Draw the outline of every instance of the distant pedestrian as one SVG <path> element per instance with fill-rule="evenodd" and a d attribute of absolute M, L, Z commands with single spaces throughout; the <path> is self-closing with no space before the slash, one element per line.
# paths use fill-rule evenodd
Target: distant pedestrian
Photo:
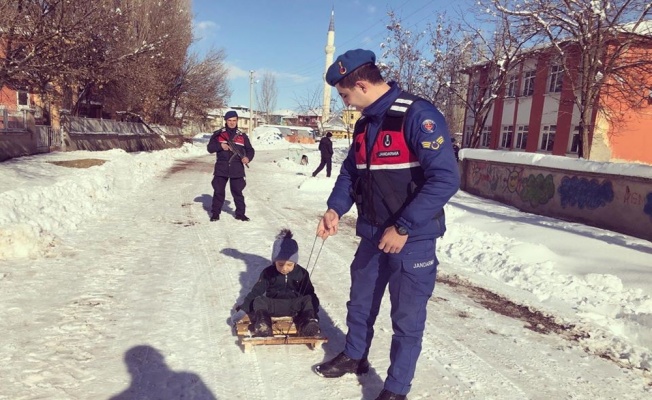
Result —
<path fill-rule="evenodd" d="M 320 140 L 318 148 L 321 154 L 321 161 L 319 165 L 316 170 L 311 174 L 314 178 L 325 166 L 326 168 L 327 177 L 331 177 L 332 165 L 333 147 L 331 139 L 332 135 L 332 132 L 327 132 L 325 136 Z"/>
<path fill-rule="evenodd" d="M 214 191 L 212 202 L 212 212 L 210 220 L 215 221 L 219 220 L 222 207 L 225 200 L 226 182 L 230 180 L 230 189 L 235 205 L 235 218 L 242 221 L 251 220 L 245 215 L 246 207 L 243 192 L 246 185 L 245 172 L 244 168 L 254 157 L 255 152 L 247 135 L 237 128 L 238 118 L 236 111 L 231 110 L 224 115 L 226 127 L 214 132 L 207 145 L 208 153 L 216 153 L 216 159 L 212 184 Z"/>
<path fill-rule="evenodd" d="M 456 143 L 456 142 L 455 138 L 451 138 L 451 143 L 452 143 L 455 156 L 456 159 L 459 163 L 459 152 L 460 148 Z"/>

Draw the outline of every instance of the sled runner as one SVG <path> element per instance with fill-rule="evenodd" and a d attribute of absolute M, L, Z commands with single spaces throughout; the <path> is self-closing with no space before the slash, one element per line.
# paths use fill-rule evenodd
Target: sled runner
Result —
<path fill-rule="evenodd" d="M 239 342 L 242 346 L 245 353 L 253 346 L 260 345 L 306 344 L 311 349 L 315 349 L 317 346 L 327 342 L 327 338 L 320 335 L 316 336 L 298 336 L 296 326 L 293 322 L 291 317 L 272 317 L 272 329 L 274 336 L 264 337 L 253 337 L 250 328 L 251 322 L 246 313 L 243 318 L 236 322 L 234 326 L 234 330 L 239 339 Z"/>

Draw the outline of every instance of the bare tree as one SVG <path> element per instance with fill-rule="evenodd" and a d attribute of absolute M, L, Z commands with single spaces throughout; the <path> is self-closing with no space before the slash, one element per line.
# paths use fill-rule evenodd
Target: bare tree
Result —
<path fill-rule="evenodd" d="M 533 46 L 534 33 L 526 26 L 511 23 L 504 15 L 490 14 L 484 20 L 485 24 L 471 23 L 466 23 L 468 43 L 464 43 L 466 48 L 472 49 L 472 57 L 466 60 L 471 64 L 464 70 L 473 78 L 469 80 L 468 93 L 459 93 L 459 97 L 464 99 L 466 106 L 467 118 L 473 121 L 470 135 L 467 140 L 467 147 L 479 147 L 487 119 L 496 99 L 504 92 L 509 79 L 516 74 L 520 65 L 526 58 L 526 54 L 523 50 L 525 46 Z M 485 31 L 477 26 L 489 26 Z M 477 22 L 483 20 L 482 16 L 478 16 Z M 534 50 L 527 55 L 534 54 Z"/>
<path fill-rule="evenodd" d="M 600 102 L 601 95 L 607 95 L 630 107 L 636 107 L 648 96 L 650 83 L 641 78 L 650 76 L 652 69 L 651 39 L 648 22 L 652 3 L 642 0 L 565 0 L 554 2 L 546 0 L 531 0 L 526 5 L 512 0 L 489 0 L 493 9 L 520 24 L 526 24 L 536 28 L 540 37 L 545 38 L 564 66 L 564 78 L 573 91 L 575 103 L 579 110 L 580 118 L 579 126 L 581 143 L 579 156 L 590 158 L 590 142 L 594 129 L 594 116 L 597 111 L 604 111 L 612 118 L 617 118 L 618 113 L 609 113 Z"/>
<path fill-rule="evenodd" d="M 315 89 L 311 90 L 307 90 L 304 95 L 296 97 L 295 100 L 298 109 L 302 114 L 307 115 L 313 115 L 317 117 L 318 125 L 318 130 L 321 132 L 323 129 L 323 123 L 326 121 L 322 121 L 319 117 L 322 109 L 322 102 L 323 96 L 322 87 L 318 85 Z"/>
<path fill-rule="evenodd" d="M 128 24 L 124 30 L 124 42 L 128 50 L 142 42 L 155 47 L 155 52 L 145 57 L 129 58 L 119 65 L 107 90 L 111 104 L 114 108 L 137 113 L 152 122 L 166 124 L 177 124 L 170 111 L 174 102 L 173 88 L 184 65 L 188 49 L 192 41 L 190 0 L 170 0 L 166 2 L 155 0 L 126 0 L 122 3 L 125 8 L 123 12 L 128 15 Z"/>
<path fill-rule="evenodd" d="M 211 50 L 201 61 L 196 53 L 192 53 L 187 57 L 184 65 L 170 91 L 173 102 L 170 112 L 170 118 L 176 118 L 182 125 L 186 119 L 204 120 L 207 115 L 207 110 L 224 107 L 227 103 L 231 93 L 227 81 L 227 70 L 224 62 L 226 55 L 225 50 Z"/>
<path fill-rule="evenodd" d="M 381 45 L 382 50 L 380 68 L 383 73 L 386 80 L 397 82 L 401 88 L 411 93 L 418 95 L 424 95 L 425 89 L 424 65 L 422 62 L 424 56 L 423 52 L 425 32 L 414 32 L 403 25 L 400 17 L 396 15 L 394 11 L 389 11 L 388 16 L 390 20 L 387 26 L 389 35 Z"/>
<path fill-rule="evenodd" d="M 8 85 L 14 88 L 28 88 L 36 92 L 48 83 L 77 72 L 86 65 L 91 64 L 103 49 L 96 46 L 103 39 L 92 33 L 95 28 L 116 25 L 120 17 L 115 8 L 110 6 L 108 1 L 80 0 L 73 3 L 63 0 L 40 1 L 32 0 L 4 0 L 0 12 L 0 86 Z"/>
<path fill-rule="evenodd" d="M 426 31 L 415 33 L 405 28 L 395 13 L 389 11 L 390 22 L 387 27 L 391 35 L 381 46 L 383 50 L 381 67 L 387 79 L 396 81 L 404 89 L 431 101 L 443 112 L 453 129 L 460 129 L 462 124 L 461 109 L 466 108 L 468 116 L 474 122 L 468 145 L 477 148 L 486 121 L 494 101 L 518 63 L 522 47 L 531 40 L 532 34 L 521 26 L 511 26 L 507 18 L 495 18 L 495 14 L 488 17 L 478 13 L 476 22 L 460 24 L 451 21 L 444 15 L 440 16 L 435 24 L 428 24 Z M 479 77 L 476 81 L 469 82 L 462 76 L 464 72 Z M 483 25 L 489 32 L 478 27 Z M 478 24 L 477 20 L 482 20 L 484 24 Z"/>
<path fill-rule="evenodd" d="M 78 113 L 82 104 L 95 100 L 103 102 L 108 110 L 123 110 L 143 113 L 155 122 L 170 122 L 170 106 L 172 102 L 170 88 L 183 64 L 188 47 L 192 41 L 190 6 L 190 0 L 170 0 L 164 4 L 157 0 L 77 0 L 73 2 L 66 0 L 5 0 L 0 7 L 0 87 L 7 85 L 43 94 L 53 97 L 58 106 Z"/>
<path fill-rule="evenodd" d="M 262 77 L 260 88 L 256 93 L 259 110 L 263 113 L 265 119 L 269 124 L 272 114 L 276 107 L 277 99 L 278 95 L 275 75 L 270 72 L 265 72 Z"/>

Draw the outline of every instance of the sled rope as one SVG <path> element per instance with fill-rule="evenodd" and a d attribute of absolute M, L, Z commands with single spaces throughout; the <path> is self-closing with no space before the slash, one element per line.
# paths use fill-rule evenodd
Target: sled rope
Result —
<path fill-rule="evenodd" d="M 324 245 L 325 239 L 323 239 L 321 245 L 318 250 L 313 263 L 312 267 L 309 271 L 308 278 L 312 277 L 312 274 L 317 264 L 320 255 Z M 310 252 L 308 261 L 306 265 L 306 269 L 308 270 L 315 248 L 318 236 L 316 235 Z M 294 324 L 294 319 L 289 325 L 286 333 L 285 334 L 285 342 L 287 343 L 289 337 L 289 333 Z M 303 283 L 301 288 L 298 295 L 303 296 L 308 280 L 307 278 Z"/>

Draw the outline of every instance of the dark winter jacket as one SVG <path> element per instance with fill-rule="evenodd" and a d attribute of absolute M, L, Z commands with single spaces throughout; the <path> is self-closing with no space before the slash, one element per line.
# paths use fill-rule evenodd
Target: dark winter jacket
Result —
<path fill-rule="evenodd" d="M 261 273 L 258 281 L 253 287 L 242 303 L 241 308 L 248 313 L 253 313 L 253 300 L 257 297 L 264 295 L 269 298 L 276 299 L 290 299 L 299 298 L 305 295 L 311 295 L 313 308 L 317 312 L 319 304 L 319 300 L 315 293 L 308 271 L 296 263 L 294 270 L 286 275 L 280 274 L 274 265 L 266 267 Z"/>
<path fill-rule="evenodd" d="M 216 161 L 214 169 L 214 175 L 232 178 L 240 178 L 245 176 L 245 169 L 244 165 L 241 161 L 241 157 L 247 157 L 250 161 L 254 159 L 255 152 L 247 135 L 236 128 L 230 129 L 225 127 L 214 132 L 209 141 L 207 147 L 208 153 L 216 153 Z M 229 139 L 237 149 L 235 153 L 229 150 L 222 150 L 221 143 L 229 143 Z"/>
<path fill-rule="evenodd" d="M 324 159 L 331 159 L 333 155 L 333 147 L 331 139 L 328 137 L 324 137 L 320 140 L 318 148 L 321 154 L 321 158 Z"/>
<path fill-rule="evenodd" d="M 359 215 L 356 226 L 357 235 L 376 242 L 380 239 L 386 226 L 396 223 L 408 229 L 408 242 L 433 239 L 442 235 L 445 230 L 445 224 L 442 214 L 443 207 L 459 188 L 460 178 L 447 126 L 443 116 L 431 103 L 421 100 L 413 103 L 406 113 L 403 129 L 406 145 L 414 155 L 422 172 L 423 179 L 410 198 L 402 207 L 398 217 L 394 215 L 379 225 Z M 356 200 L 352 196 L 354 182 L 370 167 L 359 169 L 356 163 L 356 147 L 352 146 L 340 172 L 332 192 L 327 202 L 328 208 L 333 209 L 340 217 L 348 211 Z M 402 92 L 399 86 L 392 82 L 390 90 L 375 102 L 364 109 L 363 114 L 364 121 L 357 123 L 364 124 L 368 159 L 371 159 L 371 154 L 388 111 Z M 395 186 L 408 187 L 410 178 L 394 182 Z M 369 199 L 365 198 L 361 201 L 381 202 L 385 199 L 375 198 Z M 395 154 L 376 154 L 376 157 L 393 157 Z"/>

